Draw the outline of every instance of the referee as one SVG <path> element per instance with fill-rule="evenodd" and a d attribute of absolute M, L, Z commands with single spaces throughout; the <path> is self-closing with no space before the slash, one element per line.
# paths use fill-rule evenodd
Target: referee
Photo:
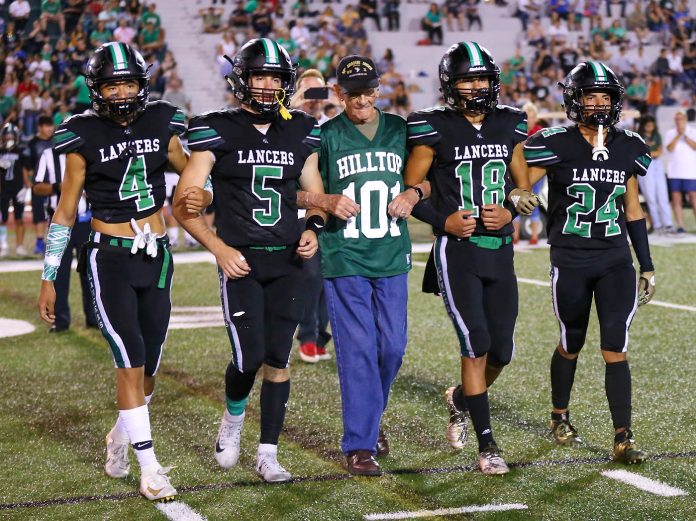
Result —
<path fill-rule="evenodd" d="M 60 264 L 55 282 L 56 299 L 55 308 L 55 321 L 49 331 L 53 333 L 67 330 L 70 325 L 69 291 L 70 285 L 70 273 L 73 255 L 77 257 L 83 244 L 89 240 L 91 213 L 84 195 L 80 199 L 78 207 L 78 215 L 67 247 Z M 40 157 L 34 181 L 33 192 L 39 196 L 49 196 L 47 211 L 51 219 L 57 205 L 60 194 L 62 181 L 65 171 L 65 154 L 55 154 L 51 147 L 44 150 Z M 86 318 L 86 327 L 98 327 L 90 293 L 86 272 L 79 274 L 81 283 L 83 310 Z"/>

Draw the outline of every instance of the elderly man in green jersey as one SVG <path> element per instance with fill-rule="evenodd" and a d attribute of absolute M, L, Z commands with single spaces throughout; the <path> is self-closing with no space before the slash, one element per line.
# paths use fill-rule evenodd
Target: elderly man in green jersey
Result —
<path fill-rule="evenodd" d="M 374 62 L 368 58 L 354 55 L 342 58 L 337 70 L 336 94 L 345 104 L 345 112 L 322 125 L 319 161 L 326 194 L 343 194 L 357 203 L 354 214 L 345 219 L 331 218 L 320 238 L 324 284 L 335 346 L 342 401 L 344 429 L 342 449 L 347 458 L 348 472 L 360 475 L 380 475 L 381 469 L 374 456 L 388 453 L 388 446 L 380 427 L 392 383 L 401 365 L 407 339 L 406 328 L 407 274 L 411 267 L 411 246 L 405 218 L 389 215 L 389 202 L 404 189 L 402 176 L 406 153 L 406 123 L 401 117 L 381 112 L 374 105 L 379 93 L 379 77 Z"/>

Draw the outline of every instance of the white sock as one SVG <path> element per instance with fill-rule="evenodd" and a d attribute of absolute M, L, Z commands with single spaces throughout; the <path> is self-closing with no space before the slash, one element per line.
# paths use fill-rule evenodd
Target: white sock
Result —
<path fill-rule="evenodd" d="M 257 456 L 260 457 L 263 455 L 277 456 L 277 445 L 271 444 L 259 444 L 257 451 Z"/>
<path fill-rule="evenodd" d="M 241 423 L 244 419 L 245 415 L 244 411 L 241 415 L 235 416 L 237 415 L 231 415 L 227 409 L 225 409 L 224 414 L 224 421 L 228 423 Z"/>
<path fill-rule="evenodd" d="M 149 418 L 148 406 L 144 405 L 133 409 L 123 410 L 119 410 L 119 416 L 123 426 L 133 447 L 140 466 L 144 474 L 146 468 L 157 470 L 160 466 L 156 458 L 153 447 L 150 423 Z"/>
<path fill-rule="evenodd" d="M 130 442 L 127 432 L 120 415 L 117 418 L 116 422 L 111 431 L 112 438 L 118 441 L 126 442 Z M 149 395 L 145 395 L 145 405 L 149 406 L 151 400 L 153 396 L 154 392 Z"/>

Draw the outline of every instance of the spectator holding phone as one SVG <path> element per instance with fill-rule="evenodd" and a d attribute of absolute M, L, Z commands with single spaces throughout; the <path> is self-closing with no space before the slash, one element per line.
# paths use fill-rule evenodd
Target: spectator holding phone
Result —
<path fill-rule="evenodd" d="M 305 310 L 299 325 L 297 337 L 300 344 L 299 349 L 300 359 L 308 363 L 315 363 L 321 360 L 331 359 L 326 350 L 326 345 L 332 337 L 327 331 L 329 319 L 323 289 L 323 280 L 321 274 L 321 258 L 318 251 L 313 258 L 305 261 L 303 267 Z M 335 98 L 335 95 L 326 84 L 322 73 L 316 69 L 307 69 L 298 79 L 296 83 L 296 92 L 291 101 L 291 108 L 297 108 L 309 114 L 317 119 L 320 125 L 330 119 L 324 112 L 326 105 L 339 103 L 337 99 L 333 102 L 329 101 L 329 97 Z"/>

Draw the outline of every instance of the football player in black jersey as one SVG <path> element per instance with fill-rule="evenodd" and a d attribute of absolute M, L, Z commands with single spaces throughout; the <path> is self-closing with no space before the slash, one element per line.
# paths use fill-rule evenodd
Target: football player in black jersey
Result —
<path fill-rule="evenodd" d="M 303 112 L 286 108 L 294 89 L 295 69 L 286 51 L 270 38 L 261 38 L 248 41 L 234 58 L 230 82 L 242 108 L 209 112 L 191 119 L 187 142 L 193 153 L 177 187 L 173 213 L 187 231 L 216 256 L 218 267 L 222 307 L 232 348 L 232 358 L 227 367 L 225 381 L 226 407 L 216 441 L 215 456 L 221 468 L 229 469 L 238 462 L 246 403 L 257 373 L 262 368 L 260 439 L 257 454 L 256 473 L 267 482 L 284 482 L 292 477 L 279 463 L 277 457 L 278 438 L 283 425 L 290 389 L 288 364 L 294 332 L 303 312 L 301 294 L 302 260 L 311 258 L 317 250 L 317 234 L 324 226 L 325 213 L 309 209 L 304 231 L 298 219 L 297 204 L 298 185 L 307 192 L 324 193 L 316 152 L 320 143 L 320 132 L 316 120 Z M 180 195 L 190 186 L 200 185 L 210 175 L 216 192 L 216 235 L 199 215 L 191 214 L 180 204 Z"/>
<path fill-rule="evenodd" d="M 518 304 L 517 283 L 513 265 L 512 222 L 514 208 L 529 213 L 539 201 L 531 194 L 522 147 L 527 135 L 526 115 L 517 109 L 497 105 L 499 86 L 499 69 L 488 51 L 473 41 L 452 45 L 439 64 L 441 89 L 447 105 L 412 113 L 408 118 L 408 143 L 411 148 L 405 176 L 406 185 L 413 186 L 428 178 L 432 189 L 431 208 L 437 215 L 422 215 L 425 203 L 420 203 L 413 214 L 433 224 L 436 239 L 433 254 L 437 271 L 439 289 L 460 341 L 462 386 L 448 388 L 445 395 L 450 415 L 447 435 L 449 444 L 454 448 L 461 449 L 466 439 L 466 412 L 468 408 L 478 440 L 481 470 L 485 474 L 504 474 L 509 470 L 492 435 L 487 389 L 515 354 L 513 336 Z M 402 210 L 408 212 L 421 195 L 415 190 L 405 190 L 402 197 L 411 199 Z"/>
<path fill-rule="evenodd" d="M 638 305 L 649 302 L 654 292 L 654 268 L 651 260 L 644 216 L 639 202 L 637 175 L 645 175 L 651 160 L 650 151 L 637 133 L 615 128 L 622 107 L 624 88 L 612 70 L 600 62 L 588 61 L 577 65 L 561 84 L 567 117 L 577 125 L 542 129 L 529 139 L 524 150 L 532 184 L 547 175 L 549 184 L 548 233 L 550 246 L 553 306 L 560 328 L 560 340 L 551 359 L 552 415 L 551 423 L 552 435 L 558 444 L 573 446 L 582 445 L 583 441 L 569 420 L 568 406 L 579 353 L 584 344 L 593 297 L 596 305 L 600 326 L 600 348 L 606 365 L 605 386 L 615 433 L 613 454 L 615 460 L 629 464 L 642 462 L 647 455 L 636 447 L 631 431 L 631 377 L 627 359 L 628 331 Z M 628 234 L 641 267 L 638 285 L 627 238 Z"/>
<path fill-rule="evenodd" d="M 165 102 L 148 103 L 148 68 L 141 55 L 127 44 L 106 43 L 96 50 L 88 63 L 86 77 L 94 112 L 71 117 L 61 125 L 54 137 L 55 152 L 67 154 L 65 178 L 53 188 L 61 196 L 49 229 L 39 304 L 40 315 L 46 322 L 53 323 L 55 298 L 54 279 L 75 220 L 78 203 L 84 188 L 92 213 L 92 233 L 83 255 L 99 326 L 111 349 L 116 368 L 118 420 L 106 438 L 107 445 L 105 471 L 111 477 L 124 477 L 129 473 L 128 446 L 133 445 L 141 470 L 140 494 L 151 500 L 168 500 L 177 494 L 167 475 L 168 469 L 158 463 L 153 448 L 148 409 L 168 327 L 171 307 L 170 291 L 173 268 L 162 212 L 165 195 L 164 171 L 169 167 L 178 172 L 183 171 L 188 159 L 178 136 L 186 130 L 183 111 Z M 187 201 L 193 211 L 199 211 L 210 202 L 210 196 L 200 188 L 192 187 Z"/>

